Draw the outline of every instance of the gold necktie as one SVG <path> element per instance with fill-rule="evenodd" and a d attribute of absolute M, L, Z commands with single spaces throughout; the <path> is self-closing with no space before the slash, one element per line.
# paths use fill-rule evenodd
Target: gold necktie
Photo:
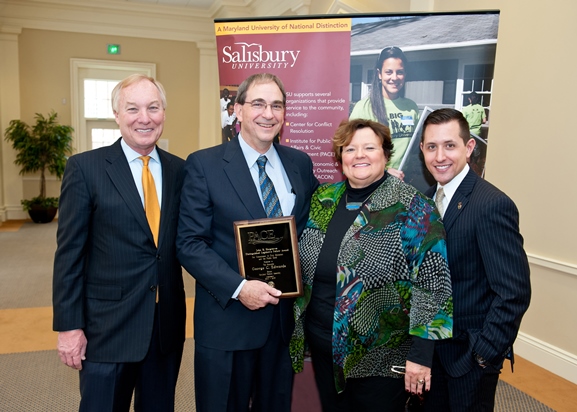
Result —
<path fill-rule="evenodd" d="M 435 203 L 441 217 L 445 216 L 444 215 L 444 211 L 443 200 L 445 197 L 444 191 L 443 187 L 439 187 L 437 190 L 435 198 Z"/>
<path fill-rule="evenodd" d="M 145 213 L 154 238 L 155 244 L 158 245 L 158 237 L 160 218 L 160 209 L 154 179 L 148 166 L 150 158 L 150 156 L 141 156 L 140 158 L 143 162 L 142 179 L 144 198 L 144 203 Z"/>

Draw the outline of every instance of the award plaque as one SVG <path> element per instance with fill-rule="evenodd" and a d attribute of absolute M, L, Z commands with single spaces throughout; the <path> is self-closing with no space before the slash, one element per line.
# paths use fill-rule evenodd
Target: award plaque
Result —
<path fill-rule="evenodd" d="M 240 274 L 248 280 L 261 280 L 282 292 L 281 298 L 297 297 L 302 295 L 302 284 L 295 217 L 291 216 L 284 217 L 239 221 L 234 222 L 234 227 Z"/>

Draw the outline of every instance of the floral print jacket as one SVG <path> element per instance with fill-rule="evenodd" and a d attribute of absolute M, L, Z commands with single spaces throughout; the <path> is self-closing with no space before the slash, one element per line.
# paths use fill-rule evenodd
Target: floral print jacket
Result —
<path fill-rule="evenodd" d="M 390 370 L 393 365 L 404 366 L 413 335 L 426 339 L 444 339 L 452 337 L 452 315 L 453 311 L 450 276 L 447 261 L 444 228 L 433 202 L 414 188 L 394 177 L 389 176 L 370 196 L 342 240 L 335 271 L 336 297 L 334 309 L 332 341 L 336 389 L 340 392 L 344 389 L 346 379 L 371 376 L 400 377 Z M 299 249 L 304 289 L 304 296 L 297 298 L 294 307 L 296 324 L 290 345 L 294 372 L 302 372 L 305 347 L 304 326 L 307 306 L 310 300 L 316 266 L 328 225 L 346 188 L 344 182 L 321 185 L 313 195 L 307 225 L 299 241 Z"/>

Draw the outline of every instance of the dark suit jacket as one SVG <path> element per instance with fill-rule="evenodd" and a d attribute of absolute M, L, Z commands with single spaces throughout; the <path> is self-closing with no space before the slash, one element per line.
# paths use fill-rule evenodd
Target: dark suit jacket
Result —
<path fill-rule="evenodd" d="M 528 262 L 523 247 L 523 239 L 519 232 L 519 217 L 517 208 L 511 199 L 497 188 L 481 178 L 471 169 L 452 198 L 443 219 L 447 236 L 447 251 L 452 283 L 454 306 L 453 339 L 436 343 L 435 349 L 448 373 L 455 378 L 461 376 L 477 365 L 472 355 L 474 351 L 496 367 L 500 368 L 517 335 L 522 317 L 529 305 L 531 293 Z M 432 198 L 437 186 L 433 186 L 426 192 Z"/>
<path fill-rule="evenodd" d="M 161 161 L 163 178 L 161 216 L 158 249 L 155 245 L 135 183 L 119 140 L 111 146 L 82 153 L 71 157 L 68 161 L 62 183 L 53 283 L 54 331 L 64 331 L 82 328 L 87 338 L 86 359 L 93 362 L 140 362 L 147 353 L 153 328 L 155 309 L 155 285 L 160 285 L 158 309 L 160 318 L 160 333 L 162 350 L 168 352 L 181 346 L 185 337 L 185 298 L 181 267 L 176 258 L 175 242 L 184 160 L 157 148 Z"/>
<path fill-rule="evenodd" d="M 240 301 L 231 298 L 242 279 L 239 274 L 233 226 L 233 221 L 267 218 L 237 137 L 219 146 L 195 152 L 188 157 L 186 163 L 177 241 L 178 257 L 182 265 L 196 280 L 196 293 L 194 318 L 195 342 L 209 348 L 228 351 L 262 348 L 267 339 L 273 317 L 273 305 L 255 311 L 247 309 Z M 308 155 L 288 147 L 274 144 L 296 195 L 294 210 L 298 234 L 302 232 L 308 217 L 311 196 L 319 183 L 312 173 L 312 163 Z M 280 299 L 283 337 L 287 345 L 294 327 L 294 318 L 292 312 L 293 299 Z"/>

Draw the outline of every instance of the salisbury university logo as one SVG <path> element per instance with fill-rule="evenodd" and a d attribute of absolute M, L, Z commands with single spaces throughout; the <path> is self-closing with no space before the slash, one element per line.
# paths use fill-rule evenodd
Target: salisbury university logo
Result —
<path fill-rule="evenodd" d="M 262 44 L 253 43 L 249 44 L 245 42 L 237 42 L 232 46 L 228 45 L 223 47 L 222 52 L 222 63 L 226 64 L 230 64 L 232 69 L 254 69 L 256 70 L 263 69 L 293 68 L 296 63 L 301 50 L 266 50 Z"/>

